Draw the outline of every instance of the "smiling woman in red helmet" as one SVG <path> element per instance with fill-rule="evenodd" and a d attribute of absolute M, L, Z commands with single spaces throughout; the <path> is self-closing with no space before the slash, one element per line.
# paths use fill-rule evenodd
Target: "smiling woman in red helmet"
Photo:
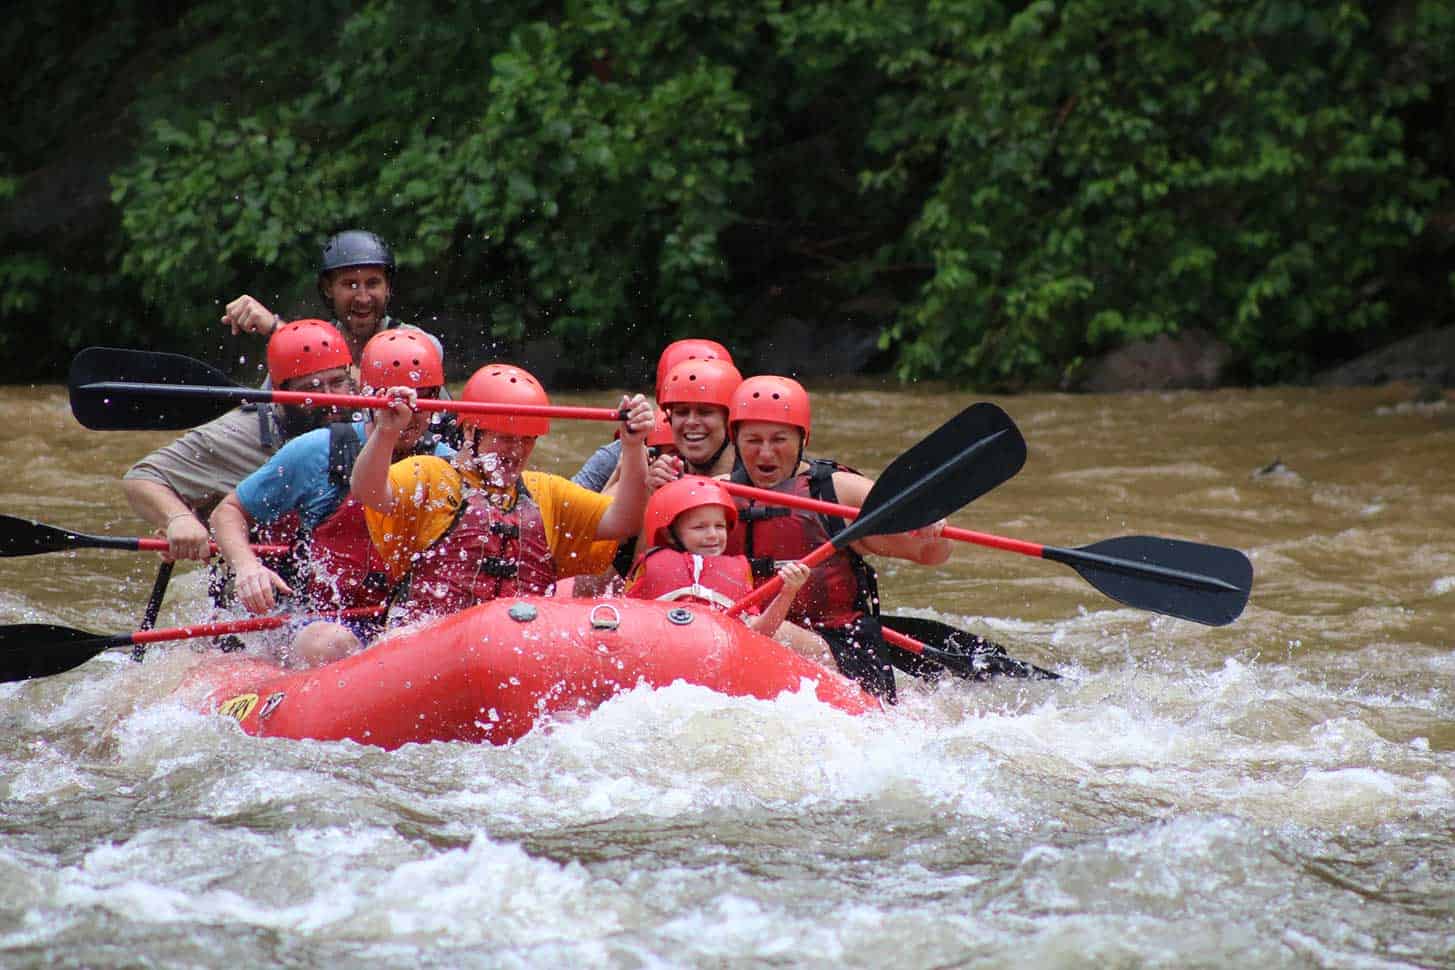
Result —
<path fill-rule="evenodd" d="M 671 451 L 653 458 L 648 470 L 648 488 L 653 491 L 687 474 L 711 477 L 725 475 L 734 467 L 735 455 L 727 434 L 728 407 L 734 390 L 742 381 L 741 374 L 730 361 L 718 359 L 692 359 L 684 361 L 668 370 L 658 385 L 658 403 L 666 415 L 671 438 Z M 614 473 L 602 492 L 609 494 L 614 492 L 616 477 Z"/>
<path fill-rule="evenodd" d="M 212 515 L 211 526 L 221 552 L 235 573 L 237 598 L 254 614 L 273 611 L 277 596 L 293 597 L 295 591 L 279 574 L 261 562 L 249 546 L 250 526 L 274 522 L 291 513 L 298 513 L 307 558 L 301 569 L 307 611 L 344 609 L 383 603 L 388 589 L 384 568 L 369 536 L 361 504 L 348 495 L 351 470 L 371 430 L 371 422 L 336 423 L 293 439 L 224 498 Z M 365 394 L 407 384 L 421 397 L 438 397 L 444 383 L 443 367 L 433 343 L 417 331 L 398 329 L 378 334 L 365 345 L 359 365 L 366 379 Z M 368 620 L 345 625 L 321 622 L 306 625 L 279 653 L 290 666 L 314 666 L 348 655 L 378 633 L 382 625 Z M 394 442 L 395 460 L 415 453 L 450 457 L 454 452 L 429 431 L 428 412 L 419 412 Z"/>
<path fill-rule="evenodd" d="M 732 368 L 732 357 L 719 342 L 697 338 L 690 338 L 672 342 L 661 353 L 657 364 L 655 393 L 658 405 L 666 408 L 661 396 L 669 385 L 668 376 L 676 366 L 689 362 L 719 361 Z M 620 451 L 620 442 L 612 441 L 597 449 L 572 477 L 572 481 L 594 491 L 603 491 L 612 485 Z M 703 451 L 704 444 L 687 444 L 688 458 L 687 471 L 703 474 L 718 474 L 708 471 L 707 466 L 724 463 L 723 472 L 732 467 L 730 448 L 724 459 L 722 446 L 726 442 L 725 425 L 726 407 L 723 403 L 724 430 L 712 448 Z M 677 463 L 669 476 L 665 471 L 653 469 L 659 484 L 683 474 L 683 466 Z M 680 429 L 680 422 L 673 422 L 674 448 L 680 452 L 687 438 Z M 694 429 L 694 442 L 702 440 L 702 436 Z"/>
<path fill-rule="evenodd" d="M 858 540 L 817 567 L 790 609 L 789 619 L 809 627 L 827 640 L 841 671 L 890 702 L 895 696 L 893 669 L 883 655 L 883 641 L 878 622 L 878 592 L 873 568 L 863 559 L 866 553 L 897 557 L 929 565 L 944 563 L 952 552 L 949 541 L 941 537 L 944 521 L 901 535 L 873 536 Z M 798 382 L 782 376 L 763 376 L 746 379 L 733 394 L 728 422 L 740 463 L 731 479 L 752 486 L 861 507 L 874 482 L 833 461 L 803 457 L 811 433 L 811 410 L 808 394 Z M 740 499 L 738 524 L 729 539 L 729 553 L 776 560 L 801 558 L 844 527 L 843 520 Z"/>
<path fill-rule="evenodd" d="M 728 473 L 733 468 L 735 456 L 727 431 L 727 420 L 732 396 L 744 378 L 729 359 L 686 360 L 671 368 L 659 386 L 657 403 L 668 412 L 680 461 L 675 463 L 677 474 L 697 474 L 711 477 Z"/>
<path fill-rule="evenodd" d="M 413 388 L 391 388 L 392 407 L 376 412 L 378 425 L 356 463 L 352 480 L 354 494 L 366 504 L 369 531 L 394 580 L 408 581 L 400 606 L 404 618 L 455 611 L 506 594 L 547 591 L 559 578 L 604 571 L 616 551 L 616 541 L 637 533 L 645 500 L 645 437 L 656 424 L 652 405 L 641 395 L 621 399 L 629 414 L 621 429 L 622 475 L 615 499 L 600 495 L 557 476 L 525 470 L 537 438 L 550 430 L 547 417 L 504 414 L 461 414 L 462 446 L 451 463 L 432 457 L 411 458 L 390 465 L 390 445 L 412 418 Z M 547 394 L 533 375 L 516 366 L 497 363 L 479 368 L 466 384 L 461 399 L 511 405 L 550 403 Z"/>

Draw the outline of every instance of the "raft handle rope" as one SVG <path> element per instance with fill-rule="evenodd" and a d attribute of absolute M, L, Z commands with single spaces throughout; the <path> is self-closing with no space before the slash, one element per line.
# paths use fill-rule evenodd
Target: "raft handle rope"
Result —
<path fill-rule="evenodd" d="M 606 603 L 598 603 L 591 610 L 588 616 L 589 621 L 593 629 L 602 630 L 614 630 L 620 627 L 621 621 L 620 611 L 613 605 Z M 609 616 L 599 615 L 603 613 L 609 613 Z"/>

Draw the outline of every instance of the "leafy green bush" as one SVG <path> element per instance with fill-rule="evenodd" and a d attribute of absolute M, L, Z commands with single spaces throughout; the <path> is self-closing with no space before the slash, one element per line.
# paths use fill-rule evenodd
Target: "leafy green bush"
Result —
<path fill-rule="evenodd" d="M 340 227 L 368 226 L 396 245 L 403 312 L 454 334 L 459 360 L 478 360 L 491 340 L 566 339 L 579 376 L 604 378 L 675 336 L 716 336 L 743 350 L 787 315 L 878 332 L 904 378 L 935 377 L 1009 387 L 1058 383 L 1090 355 L 1122 343 L 1197 326 L 1224 337 L 1248 379 L 1286 380 L 1378 340 L 1440 321 L 1451 309 L 1450 99 L 1455 58 L 1455 16 L 1448 1 L 1420 0 L 1378 11 L 1348 2 L 1178 0 L 1168 3 L 820 0 L 712 5 L 676 0 L 587 0 L 441 5 L 412 0 L 236 5 L 213 0 L 175 7 L 162 21 L 139 4 L 122 4 L 108 30 L 49 34 L 30 51 L 10 39 L 63 114 L 103 94 L 126 101 L 111 182 L 112 216 L 92 227 L 85 257 L 56 238 L 22 241 L 10 230 L 0 262 L 0 338 L 68 313 L 48 337 L 51 357 L 97 336 L 195 349 L 218 345 L 220 302 L 244 290 L 278 303 L 308 299 L 319 243 Z M 60 142 L 75 150 L 85 133 L 32 107 L 25 139 L 0 153 L 0 206 L 24 200 L 35 170 Z M 78 55 L 103 68 L 106 88 L 65 69 Z M 80 5 L 64 2 L 30 21 L 77 17 Z"/>
<path fill-rule="evenodd" d="M 927 156 L 941 162 L 917 220 L 893 257 L 930 261 L 935 270 L 885 339 L 902 345 L 900 372 L 1011 382 L 1054 380 L 1084 355 L 1120 343 L 1196 325 L 1225 337 L 1250 377 L 1265 382 L 1300 375 L 1321 359 L 1320 345 L 1346 332 L 1376 330 L 1389 324 L 1405 262 L 1421 245 L 1449 246 L 1449 237 L 1426 239 L 1431 212 L 1448 187 L 1449 149 L 1411 136 L 1405 119 L 1439 87 L 1448 94 L 1455 40 L 1449 4 L 1419 3 L 1371 24 L 1360 5 L 1348 3 L 1236 2 L 1082 3 L 937 4 L 935 17 L 904 16 L 894 44 L 878 52 L 883 73 L 900 81 L 880 99 L 875 135 L 890 159 L 865 173 L 867 187 L 905 190 Z M 1449 289 L 1424 295 L 1448 308 Z"/>

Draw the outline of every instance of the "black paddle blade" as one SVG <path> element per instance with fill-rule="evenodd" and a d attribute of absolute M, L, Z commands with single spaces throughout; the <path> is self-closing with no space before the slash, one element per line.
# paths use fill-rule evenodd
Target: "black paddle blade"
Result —
<path fill-rule="evenodd" d="M 136 386 L 122 390 L 98 389 L 89 385 L 120 383 L 139 385 L 185 385 L 239 390 L 239 386 L 215 367 L 184 355 L 92 346 L 79 352 L 73 360 L 68 379 L 72 413 L 83 426 L 95 430 L 178 430 L 194 427 L 228 412 L 237 402 L 222 396 L 179 396 Z"/>
<path fill-rule="evenodd" d="M 1043 558 L 1071 565 L 1085 580 L 1112 599 L 1129 606 L 1213 626 L 1228 625 L 1241 614 L 1249 598 L 1253 576 L 1252 564 L 1246 555 L 1234 549 L 1160 537 L 1130 536 L 1115 538 L 1072 549 L 1044 547 Z"/>
<path fill-rule="evenodd" d="M 966 408 L 894 461 L 878 478 L 862 506 L 859 516 L 832 540 L 837 549 L 864 536 L 904 532 L 924 526 L 945 517 L 1015 476 L 1026 460 L 1026 443 L 1010 416 L 997 406 L 983 401 Z"/>
<path fill-rule="evenodd" d="M 136 550 L 138 540 L 129 538 L 93 536 L 62 529 L 31 520 L 9 515 L 0 515 L 0 557 L 24 556 L 83 548 L 110 548 Z"/>
<path fill-rule="evenodd" d="M 15 682 L 58 674 L 78 667 L 108 648 L 129 643 L 130 637 L 100 637 L 83 630 L 48 624 L 20 624 L 0 627 L 0 682 Z"/>
<path fill-rule="evenodd" d="M 879 619 L 882 626 L 914 638 L 927 646 L 924 654 L 917 654 L 892 644 L 886 644 L 886 658 L 899 669 L 914 676 L 934 681 L 947 669 L 965 680 L 984 681 L 999 676 L 1021 679 L 1061 679 L 1059 674 L 1009 656 L 1004 647 L 971 633 L 932 619 L 881 615 Z"/>
<path fill-rule="evenodd" d="M 76 548 L 75 534 L 34 521 L 4 514 L 0 519 L 0 557 L 25 556 L 66 550 Z"/>

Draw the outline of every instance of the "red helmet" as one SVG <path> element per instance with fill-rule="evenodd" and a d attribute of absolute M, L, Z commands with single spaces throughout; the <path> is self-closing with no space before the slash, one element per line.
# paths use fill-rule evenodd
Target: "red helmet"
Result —
<path fill-rule="evenodd" d="M 287 380 L 338 367 L 350 367 L 353 361 L 345 340 L 332 324 L 319 319 L 303 319 L 288 323 L 276 328 L 269 339 L 266 355 L 270 379 L 273 386 L 280 389 Z"/>
<path fill-rule="evenodd" d="M 715 480 L 698 476 L 685 476 L 658 489 L 648 501 L 644 515 L 644 530 L 652 546 L 676 545 L 669 529 L 678 516 L 688 510 L 703 506 L 719 506 L 725 510 L 728 531 L 735 527 L 738 515 L 736 506 L 730 494 Z"/>
<path fill-rule="evenodd" d="M 664 410 L 657 410 L 657 421 L 654 427 L 647 435 L 645 442 L 647 447 L 663 448 L 675 445 L 675 440 L 668 413 Z"/>
<path fill-rule="evenodd" d="M 376 334 L 365 345 L 361 354 L 360 367 L 362 384 L 377 391 L 394 386 L 410 386 L 416 388 L 438 387 L 444 384 L 444 374 L 439 352 L 431 339 L 420 331 L 410 328 L 393 328 Z"/>
<path fill-rule="evenodd" d="M 732 363 L 732 357 L 723 345 L 715 341 L 704 339 L 690 338 L 676 341 L 668 345 L 660 354 L 656 374 L 656 395 L 659 399 L 664 381 L 668 373 L 678 364 L 684 361 L 710 359 L 722 360 Z"/>
<path fill-rule="evenodd" d="M 735 435 L 737 424 L 747 421 L 760 421 L 784 424 L 799 428 L 803 433 L 803 445 L 807 444 L 811 427 L 811 409 L 807 392 L 795 379 L 779 376 L 757 376 L 744 380 L 734 392 L 729 408 L 729 435 Z"/>
<path fill-rule="evenodd" d="M 713 405 L 725 409 L 729 408 L 733 394 L 743 379 L 737 368 L 729 361 L 709 358 L 683 361 L 671 368 L 659 384 L 657 396 L 658 404 L 670 410 L 670 405 L 696 403 Z"/>
<path fill-rule="evenodd" d="M 524 369 L 504 363 L 492 363 L 479 368 L 466 383 L 460 400 L 468 401 L 523 405 L 550 405 L 547 393 L 536 378 Z M 459 425 L 466 429 L 476 428 L 513 436 L 536 437 L 549 433 L 549 418 L 538 416 L 460 413 Z"/>

